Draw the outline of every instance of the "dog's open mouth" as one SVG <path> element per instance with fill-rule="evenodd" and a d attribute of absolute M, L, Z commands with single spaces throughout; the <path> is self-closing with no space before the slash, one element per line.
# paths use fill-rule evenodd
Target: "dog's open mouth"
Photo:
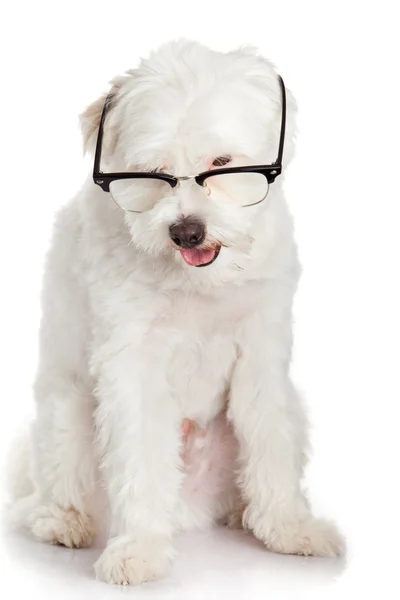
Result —
<path fill-rule="evenodd" d="M 207 266 L 211 264 L 215 261 L 218 256 L 221 249 L 220 245 L 209 248 L 203 249 L 196 248 L 184 249 L 180 249 L 181 256 L 188 265 L 198 267 L 203 267 Z"/>

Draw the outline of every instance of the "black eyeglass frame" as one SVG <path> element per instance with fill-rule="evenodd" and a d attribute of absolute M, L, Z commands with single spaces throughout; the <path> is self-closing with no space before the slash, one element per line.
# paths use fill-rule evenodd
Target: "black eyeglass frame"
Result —
<path fill-rule="evenodd" d="M 281 76 L 278 75 L 281 93 L 281 127 L 277 158 L 274 163 L 267 165 L 260 165 L 236 167 L 228 167 L 215 169 L 203 172 L 195 176 L 184 176 L 180 177 L 165 173 L 143 172 L 125 172 L 103 173 L 100 168 L 105 119 L 113 99 L 113 95 L 109 94 L 105 101 L 100 121 L 95 153 L 93 173 L 93 179 L 95 184 L 100 186 L 106 192 L 110 192 L 110 185 L 113 181 L 129 179 L 151 179 L 165 181 L 174 189 L 182 180 L 194 179 L 197 184 L 203 187 L 207 179 L 214 176 L 235 173 L 247 173 L 249 172 L 264 175 L 269 184 L 273 183 L 276 177 L 282 173 L 282 162 L 285 138 L 286 120 L 286 92 L 284 82 Z"/>

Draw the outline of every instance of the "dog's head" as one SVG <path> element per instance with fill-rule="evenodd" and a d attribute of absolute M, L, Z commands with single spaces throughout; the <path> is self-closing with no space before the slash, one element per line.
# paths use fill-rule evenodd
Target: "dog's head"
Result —
<path fill-rule="evenodd" d="M 125 212 L 125 220 L 130 229 L 133 243 L 140 251 L 183 273 L 193 282 L 222 283 L 247 278 L 256 264 L 262 262 L 276 235 L 276 218 L 280 181 L 271 184 L 265 200 L 263 191 L 242 186 L 243 180 L 231 179 L 229 185 L 234 197 L 246 198 L 243 202 L 232 202 L 216 186 L 211 194 L 208 185 L 200 186 L 193 176 L 225 167 L 272 164 L 276 159 L 281 125 L 281 92 L 277 75 L 270 63 L 263 59 L 252 49 L 243 49 L 229 53 L 214 52 L 196 43 L 176 42 L 164 46 L 133 70 L 113 81 L 112 98 L 104 126 L 101 171 L 106 172 L 149 172 L 166 173 L 180 178 L 178 184 L 173 187 L 166 181 L 150 185 L 150 181 L 136 180 L 129 191 L 135 194 L 135 207 L 140 207 L 140 212 Z M 105 100 L 105 95 L 88 108 L 81 118 L 86 148 L 94 149 L 100 120 Z M 287 126 L 284 157 L 284 168 L 293 152 L 294 102 L 289 92 L 287 102 Z"/>

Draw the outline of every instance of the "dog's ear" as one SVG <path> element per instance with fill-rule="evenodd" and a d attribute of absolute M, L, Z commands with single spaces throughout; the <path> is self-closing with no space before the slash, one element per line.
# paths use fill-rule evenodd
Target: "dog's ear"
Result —
<path fill-rule="evenodd" d="M 103 157 L 114 150 L 118 138 L 117 131 L 117 126 L 115 120 L 111 115 L 114 111 L 115 107 L 114 105 L 117 99 L 118 90 L 111 89 L 111 92 L 104 94 L 86 108 L 79 118 L 81 130 L 83 138 L 83 145 L 84 153 L 88 152 L 94 154 L 101 117 L 107 97 L 111 94 L 110 106 L 108 110 L 104 131 L 103 140 Z"/>
<path fill-rule="evenodd" d="M 234 56 L 236 60 L 236 65 L 242 63 L 245 67 L 246 78 L 251 84 L 260 93 L 260 102 L 269 102 L 272 100 L 276 108 L 274 112 L 275 118 L 271 126 L 275 129 L 276 139 L 277 142 L 281 126 L 281 110 L 282 106 L 281 93 L 276 69 L 273 63 L 261 55 L 257 48 L 250 46 L 244 46 L 229 54 Z M 296 123 L 297 105 L 294 97 L 291 91 L 285 85 L 286 99 L 286 129 L 284 153 L 285 165 L 290 162 L 294 153 L 294 142 L 296 135 Z M 268 115 L 268 109 L 264 114 Z"/>
<path fill-rule="evenodd" d="M 99 126 L 102 114 L 107 97 L 111 96 L 110 104 L 107 115 L 103 139 L 103 153 L 112 152 L 116 145 L 118 130 L 115 115 L 115 108 L 118 103 L 118 99 L 121 94 L 123 85 L 127 80 L 127 76 L 116 76 L 111 82 L 112 86 L 110 90 L 88 106 L 80 116 L 80 125 L 82 133 L 84 153 L 89 152 L 94 153 Z"/>
<path fill-rule="evenodd" d="M 104 94 L 86 108 L 79 118 L 81 130 L 83 138 L 83 144 L 84 154 L 88 151 L 93 152 L 96 142 L 99 125 L 107 94 Z"/>

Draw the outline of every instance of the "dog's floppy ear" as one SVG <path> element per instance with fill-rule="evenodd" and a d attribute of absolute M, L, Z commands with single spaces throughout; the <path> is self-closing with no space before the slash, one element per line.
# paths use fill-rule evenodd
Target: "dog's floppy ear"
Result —
<path fill-rule="evenodd" d="M 115 115 L 115 107 L 118 102 L 118 98 L 121 92 L 121 88 L 126 80 L 126 76 L 117 76 L 111 82 L 112 86 L 110 91 L 104 94 L 86 108 L 80 116 L 80 125 L 82 133 L 84 153 L 89 152 L 94 153 L 99 126 L 104 106 L 107 97 L 111 95 L 111 103 L 107 114 L 106 125 L 104 129 L 103 146 L 104 153 L 112 152 L 116 145 L 118 130 Z"/>
<path fill-rule="evenodd" d="M 83 144 L 84 154 L 88 151 L 93 153 L 96 142 L 99 125 L 107 94 L 104 94 L 86 108 L 79 118 L 80 120 L 80 125 L 83 138 Z"/>
<path fill-rule="evenodd" d="M 275 114 L 275 119 L 271 126 L 275 129 L 275 137 L 277 143 L 281 127 L 281 117 L 282 101 L 277 72 L 274 65 L 259 53 L 258 49 L 251 46 L 244 46 L 230 53 L 236 58 L 235 65 L 242 64 L 245 66 L 245 77 L 260 94 L 260 102 L 273 100 L 276 107 Z M 294 97 L 291 91 L 285 85 L 286 99 L 286 130 L 284 150 L 284 161 L 287 165 L 291 160 L 294 153 L 294 142 L 296 134 L 296 121 L 297 105 Z"/>

